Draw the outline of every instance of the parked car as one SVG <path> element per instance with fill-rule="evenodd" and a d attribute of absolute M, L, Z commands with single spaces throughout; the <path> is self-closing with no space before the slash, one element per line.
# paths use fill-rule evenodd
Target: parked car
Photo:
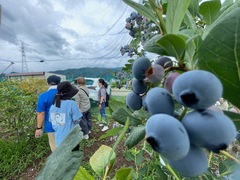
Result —
<path fill-rule="evenodd" d="M 91 100 L 95 102 L 99 101 L 98 100 L 98 92 L 99 88 L 98 83 L 98 79 L 101 79 L 99 78 L 89 78 L 85 77 L 86 82 L 86 86 L 89 90 L 90 93 L 89 94 L 90 101 Z M 107 91 L 110 96 L 111 94 L 111 87 L 109 83 L 107 82 L 108 84 Z M 76 79 L 74 83 L 76 84 Z"/>

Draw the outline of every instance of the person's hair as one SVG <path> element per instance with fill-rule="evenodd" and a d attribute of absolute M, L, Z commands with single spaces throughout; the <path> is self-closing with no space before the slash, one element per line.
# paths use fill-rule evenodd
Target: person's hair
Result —
<path fill-rule="evenodd" d="M 86 84 L 86 81 L 84 77 L 78 77 L 77 80 L 77 84 L 84 85 Z"/>
<path fill-rule="evenodd" d="M 101 83 L 106 89 L 108 86 L 108 84 L 104 81 L 105 80 L 101 78 L 98 80 L 100 84 Z"/>
<path fill-rule="evenodd" d="M 61 79 L 61 77 L 54 75 L 52 75 L 47 78 L 47 83 L 50 85 L 58 85 L 60 83 Z"/>

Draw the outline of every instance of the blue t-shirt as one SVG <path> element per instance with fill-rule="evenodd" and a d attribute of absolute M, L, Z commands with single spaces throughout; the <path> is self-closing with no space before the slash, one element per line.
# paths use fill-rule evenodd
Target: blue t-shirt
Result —
<path fill-rule="evenodd" d="M 60 108 L 59 108 L 54 105 L 51 106 L 49 111 L 50 115 L 49 119 L 52 124 L 53 128 L 55 131 L 55 138 L 56 146 L 58 147 L 67 136 L 73 128 L 77 125 L 79 126 L 79 124 L 78 124 L 82 116 L 83 116 L 81 112 L 78 107 L 76 102 L 72 100 L 61 100 L 61 104 Z"/>
<path fill-rule="evenodd" d="M 49 121 L 49 110 L 52 104 L 52 101 L 54 97 L 57 92 L 57 91 L 56 87 L 50 87 L 48 91 L 44 92 L 39 95 L 38 100 L 36 111 L 39 112 L 45 112 L 44 123 L 44 132 L 54 132 L 54 128 L 53 130 L 52 125 Z"/>

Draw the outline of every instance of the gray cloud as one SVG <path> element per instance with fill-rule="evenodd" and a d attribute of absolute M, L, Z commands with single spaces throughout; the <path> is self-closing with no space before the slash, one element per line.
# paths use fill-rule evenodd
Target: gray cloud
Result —
<path fill-rule="evenodd" d="M 24 45 L 27 63 L 29 71 L 49 71 L 61 69 L 88 67 L 116 67 L 123 66 L 128 59 L 127 56 L 121 58 L 120 47 L 129 42 L 131 38 L 128 34 L 128 30 L 124 29 L 125 24 L 125 20 L 133 10 L 120 0 L 64 0 L 60 1 L 54 0 L 7 0 L 0 0 L 2 8 L 2 16 L 0 30 L 0 44 L 1 48 L 0 55 L 0 72 L 7 67 L 12 60 L 15 64 L 5 72 L 14 71 L 21 72 L 22 61 L 21 48 L 22 41 Z M 45 60 L 41 64 L 40 60 Z"/>

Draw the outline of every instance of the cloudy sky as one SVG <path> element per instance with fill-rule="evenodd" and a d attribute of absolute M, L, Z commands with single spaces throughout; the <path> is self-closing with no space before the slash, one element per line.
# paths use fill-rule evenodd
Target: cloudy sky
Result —
<path fill-rule="evenodd" d="M 134 10 L 120 0 L 0 0 L 2 15 L 1 13 L 0 36 L 0 73 L 6 69 L 5 73 L 26 71 L 31 72 L 61 70 L 70 68 L 93 67 L 122 67 L 129 59 L 127 55 L 121 56 L 120 51 L 120 47 L 130 42 L 131 38 L 125 28 L 125 20 L 130 14 Z M 25 59 L 27 63 L 22 63 L 23 51 L 24 46 Z M 11 62 L 15 63 L 9 67 Z"/>

